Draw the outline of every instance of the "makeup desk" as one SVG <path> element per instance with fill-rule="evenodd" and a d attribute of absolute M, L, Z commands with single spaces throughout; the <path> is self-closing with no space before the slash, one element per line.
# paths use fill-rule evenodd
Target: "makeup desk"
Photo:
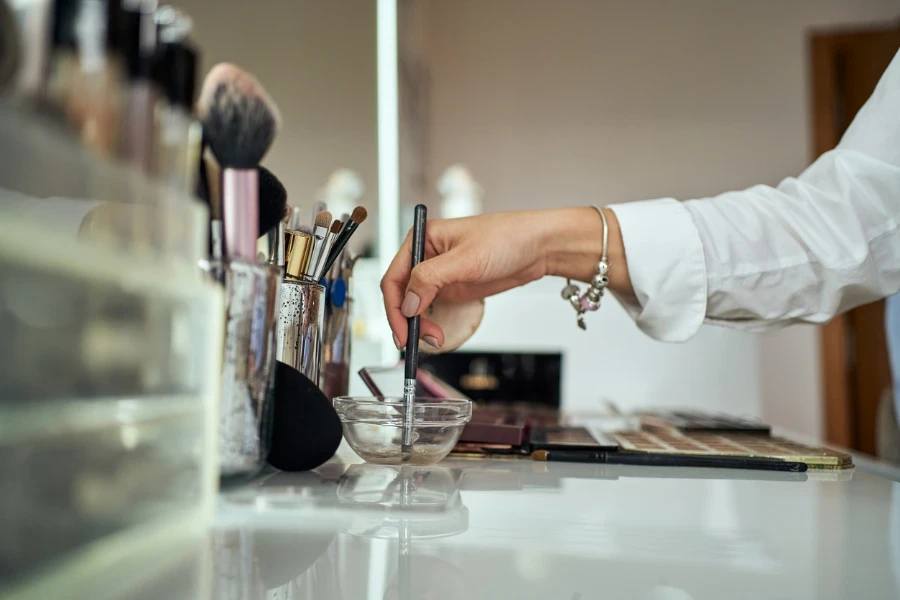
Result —
<path fill-rule="evenodd" d="M 854 471 L 779 473 L 532 462 L 528 460 L 448 460 L 435 467 L 392 467 L 363 464 L 344 446 L 334 460 L 312 473 L 271 473 L 250 484 L 221 493 L 212 540 L 212 598 L 319 600 L 491 599 L 579 600 L 614 598 L 665 600 L 714 599 L 900 599 L 900 471 L 858 458 Z"/>

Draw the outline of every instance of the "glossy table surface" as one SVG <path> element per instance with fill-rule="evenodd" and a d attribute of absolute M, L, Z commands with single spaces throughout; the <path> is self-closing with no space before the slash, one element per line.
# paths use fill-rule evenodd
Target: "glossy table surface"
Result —
<path fill-rule="evenodd" d="M 528 460 L 448 460 L 435 467 L 392 467 L 363 464 L 345 448 L 330 463 L 311 473 L 269 473 L 254 482 L 222 492 L 212 537 L 212 598 L 350 600 L 417 599 L 503 599 L 584 600 L 596 598 L 672 599 L 900 599 L 900 487 L 898 470 L 858 460 L 854 471 L 794 474 L 532 462 Z"/>

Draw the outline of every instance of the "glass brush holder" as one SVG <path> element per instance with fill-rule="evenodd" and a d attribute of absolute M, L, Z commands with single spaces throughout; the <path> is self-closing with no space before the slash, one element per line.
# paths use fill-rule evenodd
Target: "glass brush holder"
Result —
<path fill-rule="evenodd" d="M 202 263 L 210 277 L 221 285 L 225 292 L 225 325 L 219 410 L 219 471 L 223 478 L 253 475 L 265 465 L 271 445 L 272 413 L 271 390 L 274 376 L 275 334 L 281 275 L 280 268 L 238 260 L 223 260 Z"/>

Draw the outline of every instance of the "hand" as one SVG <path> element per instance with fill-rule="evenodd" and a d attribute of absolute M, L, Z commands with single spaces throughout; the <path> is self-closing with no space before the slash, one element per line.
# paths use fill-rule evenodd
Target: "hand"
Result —
<path fill-rule="evenodd" d="M 398 348 L 406 344 L 407 318 L 423 314 L 437 297 L 446 302 L 461 302 L 485 298 L 551 274 L 588 281 L 593 274 L 600 254 L 602 223 L 593 207 L 489 214 L 464 219 L 432 220 L 427 222 L 424 260 L 411 272 L 411 231 L 381 281 L 386 313 Z M 425 342 L 438 348 L 444 343 L 444 331 L 423 315 L 420 332 Z M 612 213 L 606 210 L 610 225 L 610 257 L 614 256 L 621 243 Z M 627 270 L 618 268 L 620 284 L 627 280 Z M 617 282 L 611 269 L 611 287 Z M 618 253 L 624 266 L 624 250 Z"/>

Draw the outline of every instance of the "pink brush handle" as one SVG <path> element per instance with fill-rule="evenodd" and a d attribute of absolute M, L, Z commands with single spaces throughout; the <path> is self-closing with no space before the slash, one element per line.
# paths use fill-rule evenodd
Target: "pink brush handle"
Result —
<path fill-rule="evenodd" d="M 254 168 L 250 169 L 237 169 L 227 168 L 223 170 L 222 201 L 226 258 L 241 259 L 255 262 L 257 253 L 258 221 L 258 170 Z"/>

